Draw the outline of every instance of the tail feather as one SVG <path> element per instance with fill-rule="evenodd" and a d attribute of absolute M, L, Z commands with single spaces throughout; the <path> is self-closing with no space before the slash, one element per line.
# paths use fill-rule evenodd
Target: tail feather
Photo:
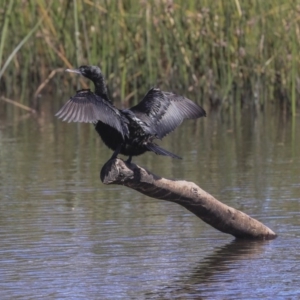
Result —
<path fill-rule="evenodd" d="M 147 147 L 148 150 L 153 152 L 158 155 L 169 156 L 173 158 L 179 159 L 183 159 L 182 158 L 162 148 L 155 144 L 148 144 Z"/>

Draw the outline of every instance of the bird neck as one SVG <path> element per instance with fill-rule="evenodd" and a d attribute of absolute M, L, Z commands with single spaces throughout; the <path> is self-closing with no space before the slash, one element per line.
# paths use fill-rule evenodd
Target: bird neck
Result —
<path fill-rule="evenodd" d="M 108 97 L 107 92 L 107 88 L 103 77 L 100 78 L 96 80 L 93 80 L 93 81 L 95 88 L 95 94 L 102 97 L 103 98 L 108 101 L 111 102 L 109 98 Z"/>

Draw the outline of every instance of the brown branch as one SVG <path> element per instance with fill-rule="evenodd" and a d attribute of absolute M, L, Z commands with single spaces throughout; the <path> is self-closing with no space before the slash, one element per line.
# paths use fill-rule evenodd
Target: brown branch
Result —
<path fill-rule="evenodd" d="M 3 96 L 1 96 L 0 99 L 4 101 L 20 108 L 30 112 L 32 113 L 36 113 L 36 110 L 33 109 L 25 105 L 13 100 L 7 98 Z"/>
<path fill-rule="evenodd" d="M 34 94 L 34 97 L 37 98 L 37 97 L 41 91 L 49 82 L 54 76 L 57 72 L 62 72 L 66 69 L 60 68 L 56 69 L 51 71 L 51 72 L 44 82 L 41 83 L 38 88 Z"/>
<path fill-rule="evenodd" d="M 132 163 L 126 163 L 118 158 L 107 162 L 103 167 L 101 171 L 100 178 L 104 184 L 115 184 L 124 185 L 140 192 L 150 197 L 174 202 L 181 205 L 193 213 L 205 222 L 218 230 L 232 235 L 241 239 L 274 239 L 277 235 L 270 229 L 261 223 L 242 212 L 226 205 L 217 200 L 211 195 L 206 192 L 192 182 L 180 180 L 172 180 L 159 177 L 148 171 Z"/>

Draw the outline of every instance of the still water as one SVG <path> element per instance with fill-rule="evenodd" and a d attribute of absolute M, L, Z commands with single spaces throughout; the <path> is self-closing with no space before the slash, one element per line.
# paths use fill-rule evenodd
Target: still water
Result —
<path fill-rule="evenodd" d="M 177 204 L 152 199 L 122 186 L 104 186 L 99 179 L 99 171 L 112 153 L 102 145 L 91 124 L 66 124 L 52 117 L 58 108 L 53 106 L 45 99 L 42 104 L 41 113 L 34 118 L 5 105 L 0 114 L 0 299 L 300 299 L 300 149 L 300 118 L 284 119 L 278 114 L 255 114 L 248 111 L 230 118 L 226 113 L 209 113 L 207 118 L 187 122 L 161 143 L 167 149 L 183 157 L 182 161 L 157 156 L 150 153 L 132 160 L 163 177 L 191 180 L 223 202 L 240 210 L 261 221 L 279 235 L 277 239 L 263 242 L 235 241 L 233 237 L 215 230 Z"/>

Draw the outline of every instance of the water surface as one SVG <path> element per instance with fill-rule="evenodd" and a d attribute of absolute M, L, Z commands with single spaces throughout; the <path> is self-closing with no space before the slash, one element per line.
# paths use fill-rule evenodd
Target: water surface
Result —
<path fill-rule="evenodd" d="M 132 160 L 140 165 L 163 177 L 191 180 L 223 202 L 240 210 L 261 221 L 280 235 L 276 240 L 263 242 L 235 241 L 233 237 L 217 231 L 177 204 L 152 199 L 122 186 L 104 186 L 99 179 L 99 171 L 112 153 L 105 148 L 90 124 L 67 124 L 55 119 L 53 115 L 56 109 L 45 98 L 41 108 L 41 114 L 35 117 L 13 112 L 11 108 L 5 106 L 1 113 L 0 138 L 0 299 L 300 299 L 300 234 L 299 206 L 300 190 L 300 119 L 282 119 L 276 114 L 257 114 L 245 112 L 231 119 L 224 113 L 210 113 L 206 119 L 187 122 L 163 141 L 162 145 L 167 149 L 183 157 L 182 161 L 157 156 L 150 153 Z"/>

